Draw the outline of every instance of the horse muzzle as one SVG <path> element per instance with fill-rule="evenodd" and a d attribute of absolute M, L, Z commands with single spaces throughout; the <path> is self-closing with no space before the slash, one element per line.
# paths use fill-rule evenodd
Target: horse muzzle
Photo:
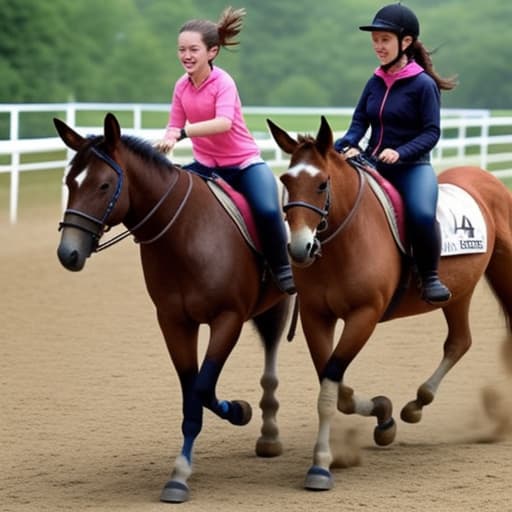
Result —
<path fill-rule="evenodd" d="M 60 262 L 67 269 L 73 271 L 80 271 L 84 267 L 86 259 L 94 252 L 97 246 L 103 230 L 103 225 L 91 217 L 87 217 L 76 212 L 67 211 L 60 225 L 59 230 L 62 230 L 61 240 L 57 250 L 57 254 Z"/>
<path fill-rule="evenodd" d="M 303 231 L 303 232 L 296 234 L 291 234 L 290 242 L 288 245 L 288 252 L 294 266 L 301 267 L 307 267 L 314 263 L 317 258 L 321 256 L 321 245 L 318 239 L 314 235 L 314 233 L 308 231 L 307 233 Z"/>
<path fill-rule="evenodd" d="M 94 250 L 97 243 L 91 234 L 72 227 L 63 228 L 60 243 L 57 250 L 57 254 L 60 262 L 65 268 L 71 271 L 81 271 L 85 264 L 85 261 L 91 254 Z"/>

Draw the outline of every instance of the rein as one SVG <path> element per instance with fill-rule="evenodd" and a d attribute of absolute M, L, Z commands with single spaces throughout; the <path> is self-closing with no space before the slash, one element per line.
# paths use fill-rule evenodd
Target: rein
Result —
<path fill-rule="evenodd" d="M 172 183 L 162 197 L 148 213 L 138 224 L 131 228 L 126 230 L 103 243 L 98 245 L 94 252 L 99 252 L 106 249 L 133 234 L 133 232 L 143 226 L 148 221 L 167 198 L 178 181 L 180 174 L 178 174 L 175 181 Z M 134 237 L 134 242 L 142 245 L 145 244 L 150 244 L 161 238 L 170 228 L 178 216 L 181 212 L 187 201 L 191 192 L 193 182 L 190 174 L 186 172 L 189 182 L 185 195 L 173 216 L 171 218 L 167 225 L 154 237 L 148 240 L 140 240 Z"/>
<path fill-rule="evenodd" d="M 321 244 L 325 244 L 329 242 L 337 236 L 342 230 L 346 228 L 353 218 L 360 204 L 364 190 L 364 184 L 367 182 L 361 170 L 356 168 L 359 180 L 358 190 L 354 204 L 352 208 L 348 214 L 338 227 L 326 238 L 320 241 Z"/>

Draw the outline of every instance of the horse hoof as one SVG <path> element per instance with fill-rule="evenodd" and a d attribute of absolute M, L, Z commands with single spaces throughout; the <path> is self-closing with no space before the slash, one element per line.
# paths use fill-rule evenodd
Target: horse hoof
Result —
<path fill-rule="evenodd" d="M 236 425 L 241 426 L 248 424 L 252 417 L 252 409 L 249 403 L 245 401 L 239 400 L 234 400 L 232 404 L 236 411 L 232 420 L 231 423 Z"/>
<path fill-rule="evenodd" d="M 277 440 L 271 440 L 261 437 L 257 440 L 256 447 L 256 456 L 268 458 L 279 456 L 283 453 L 283 447 L 281 441 Z"/>
<path fill-rule="evenodd" d="M 333 488 L 334 482 L 332 477 L 330 471 L 323 468 L 316 466 L 311 467 L 306 476 L 304 487 L 305 489 L 315 491 L 320 491 L 329 490 Z"/>
<path fill-rule="evenodd" d="M 411 423 L 417 423 L 421 420 L 422 414 L 422 410 L 418 405 L 416 401 L 411 401 L 402 409 L 401 414 L 401 418 L 404 422 Z"/>
<path fill-rule="evenodd" d="M 189 488 L 185 483 L 171 480 L 172 481 L 167 482 L 162 491 L 160 497 L 160 501 L 164 502 L 177 503 L 183 503 L 189 499 Z"/>
<path fill-rule="evenodd" d="M 397 429 L 396 423 L 393 418 L 391 418 L 382 425 L 377 425 L 374 430 L 374 439 L 375 443 L 379 446 L 386 446 L 390 444 L 395 440 Z"/>

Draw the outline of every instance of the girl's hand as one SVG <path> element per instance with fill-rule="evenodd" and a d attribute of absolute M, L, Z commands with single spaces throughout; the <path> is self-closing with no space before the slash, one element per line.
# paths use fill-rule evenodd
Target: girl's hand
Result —
<path fill-rule="evenodd" d="M 351 158 L 355 157 L 360 154 L 359 148 L 351 147 L 346 151 L 345 150 L 344 154 L 346 158 Z"/>
<path fill-rule="evenodd" d="M 168 128 L 166 131 L 163 139 L 155 143 L 154 146 L 157 150 L 163 153 L 167 153 L 171 151 L 176 143 L 180 138 L 181 130 L 176 128 Z"/>
<path fill-rule="evenodd" d="M 160 152 L 165 154 L 166 153 L 170 152 L 173 148 L 176 142 L 176 140 L 163 139 L 154 143 L 153 146 L 156 149 Z"/>
<path fill-rule="evenodd" d="M 389 164 L 393 164 L 397 162 L 399 160 L 400 156 L 398 152 L 392 149 L 386 148 L 379 154 L 378 159 L 384 163 Z"/>

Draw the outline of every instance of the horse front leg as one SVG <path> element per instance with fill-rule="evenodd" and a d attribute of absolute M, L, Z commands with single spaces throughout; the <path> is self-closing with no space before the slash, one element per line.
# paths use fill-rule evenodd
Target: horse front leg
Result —
<path fill-rule="evenodd" d="M 182 394 L 182 424 L 183 442 L 180 454 L 176 458 L 170 478 L 161 491 L 160 500 L 165 502 L 180 503 L 188 500 L 190 492 L 187 482 L 192 473 L 192 460 L 194 443 L 202 428 L 203 416 L 203 406 L 199 395 L 195 387 L 197 375 L 197 347 L 199 326 L 195 324 L 186 324 L 176 321 L 172 321 L 167 315 L 159 313 L 158 317 L 161 328 L 164 334 L 169 354 L 179 377 Z"/>
<path fill-rule="evenodd" d="M 176 458 L 170 479 L 163 488 L 159 499 L 164 502 L 181 503 L 189 499 L 190 491 L 187 482 L 192 473 L 192 458 L 194 443 L 202 428 L 203 412 L 203 407 L 199 395 L 194 389 L 196 378 L 196 373 L 194 372 L 188 375 L 180 375 L 180 379 L 183 397 L 183 412 L 182 431 L 184 438 L 182 448 L 180 453 Z"/>
<path fill-rule="evenodd" d="M 210 337 L 204 360 L 197 377 L 195 387 L 200 396 L 203 406 L 209 409 L 219 417 L 228 421 L 232 424 L 241 426 L 247 424 L 252 416 L 252 410 L 250 404 L 243 400 L 219 400 L 216 395 L 216 385 L 225 362 L 239 338 L 244 322 L 243 316 L 241 312 L 224 312 L 215 318 L 210 324 Z"/>
<path fill-rule="evenodd" d="M 384 446 L 391 444 L 394 440 L 396 436 L 396 423 L 392 415 L 392 403 L 389 398 L 382 396 L 377 396 L 370 399 L 356 396 L 353 389 L 340 382 L 338 393 L 338 401 L 337 406 L 340 411 L 346 414 L 358 414 L 362 416 L 373 416 L 377 418 L 377 424 L 374 430 L 374 440 L 377 445 Z"/>
<path fill-rule="evenodd" d="M 388 444 L 394 440 L 396 433 L 396 425 L 392 417 L 392 406 L 390 400 L 385 397 L 377 397 L 368 400 L 356 398 L 352 390 L 343 384 L 343 378 L 345 371 L 369 338 L 377 322 L 377 316 L 371 308 L 354 311 L 346 320 L 343 331 L 335 349 L 332 353 L 320 374 L 321 385 L 317 408 L 319 417 L 319 429 L 316 443 L 314 448 L 313 465 L 306 475 L 305 488 L 312 490 L 328 490 L 334 486 L 330 468 L 333 459 L 330 447 L 330 426 L 337 409 L 345 413 L 357 413 L 366 416 L 375 416 L 378 422 L 374 435 L 377 444 Z M 318 330 L 318 324 L 311 323 L 305 330 L 311 333 L 308 343 L 311 350 L 315 350 L 315 344 L 321 341 L 313 334 L 323 329 Z"/>

